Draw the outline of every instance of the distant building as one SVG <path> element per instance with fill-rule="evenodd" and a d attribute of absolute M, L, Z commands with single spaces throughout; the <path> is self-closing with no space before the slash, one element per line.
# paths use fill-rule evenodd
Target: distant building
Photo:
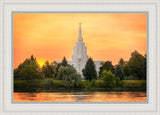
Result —
<path fill-rule="evenodd" d="M 73 51 L 74 49 L 72 57 L 72 61 L 68 61 L 68 64 L 72 65 L 77 71 L 77 72 L 81 74 L 82 80 L 83 78 L 82 68 L 83 70 L 85 66 L 88 59 L 87 51 L 87 47 L 86 47 L 84 42 L 83 41 L 82 35 L 81 24 L 79 24 L 79 36 L 76 44 L 75 45 Z M 96 68 L 97 74 L 99 71 L 99 69 L 101 65 L 99 64 L 103 61 L 94 61 L 94 63 Z M 61 61 L 57 61 L 57 63 L 61 63 Z"/>

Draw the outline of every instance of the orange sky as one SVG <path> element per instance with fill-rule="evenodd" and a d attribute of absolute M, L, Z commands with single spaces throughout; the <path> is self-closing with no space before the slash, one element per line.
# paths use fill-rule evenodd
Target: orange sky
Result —
<path fill-rule="evenodd" d="M 108 60 L 112 61 L 113 65 L 117 64 L 121 57 L 127 61 L 130 57 L 132 51 L 136 50 L 142 54 L 146 54 L 147 28 L 147 13 L 13 13 L 13 28 L 14 50 L 14 69 L 27 58 L 29 58 L 32 54 L 36 57 L 39 64 L 41 65 L 47 60 L 51 62 L 53 61 L 62 60 L 64 56 L 70 61 L 73 54 L 73 47 L 74 47 L 78 37 L 79 22 L 81 22 L 83 40 L 87 47 L 87 53 L 89 57 L 91 56 L 95 60 L 101 60 L 105 61 Z"/>

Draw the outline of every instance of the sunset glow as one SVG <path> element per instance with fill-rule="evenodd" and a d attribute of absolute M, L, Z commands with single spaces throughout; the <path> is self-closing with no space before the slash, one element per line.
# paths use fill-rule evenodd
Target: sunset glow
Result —
<path fill-rule="evenodd" d="M 45 64 L 46 60 L 47 59 L 37 58 L 37 61 L 41 68 L 44 64 Z"/>
<path fill-rule="evenodd" d="M 27 58 L 28 58 L 33 54 L 37 58 L 37 62 L 42 66 L 47 60 L 50 62 L 62 60 L 64 56 L 70 61 L 73 54 L 73 47 L 74 47 L 78 37 L 79 22 L 81 22 L 82 32 L 83 41 L 87 47 L 87 52 L 88 56 L 93 58 L 93 60 L 100 60 L 105 61 L 109 60 L 112 61 L 113 65 L 117 64 L 120 58 L 122 58 L 126 61 L 129 60 L 131 54 L 135 49 L 139 52 L 144 55 L 146 53 L 147 37 L 147 13 L 13 13 L 13 30 L 14 52 L 14 69 Z"/>

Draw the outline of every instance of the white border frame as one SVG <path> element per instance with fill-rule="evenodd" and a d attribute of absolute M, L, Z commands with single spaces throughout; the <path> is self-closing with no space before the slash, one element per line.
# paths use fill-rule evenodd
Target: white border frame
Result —
<path fill-rule="evenodd" d="M 48 11 L 50 12 L 42 11 L 44 12 L 40 11 L 41 12 L 37 11 L 36 12 L 34 11 L 27 12 L 25 11 L 13 11 L 11 16 L 12 23 L 11 24 L 11 45 L 12 49 L 11 51 L 12 57 L 11 66 L 12 66 L 11 70 L 12 70 L 14 70 L 13 63 L 14 65 L 13 60 L 14 60 L 13 57 L 14 53 L 13 48 L 14 50 L 13 41 L 14 41 L 13 32 L 14 31 L 13 28 L 14 24 L 13 26 L 13 22 L 14 16 L 13 18 L 14 13 L 25 13 L 23 14 L 28 13 L 59 13 L 57 14 L 64 13 L 68 14 L 71 13 L 92 13 L 90 14 L 98 13 L 96 14 L 101 13 L 112 13 L 110 14 L 115 13 L 138 13 L 140 14 L 142 13 L 146 14 L 147 22 L 146 20 L 147 26 L 147 31 L 146 29 L 147 35 L 146 34 L 147 43 L 146 42 L 147 47 L 149 44 L 147 44 L 148 43 L 148 36 L 149 32 L 148 34 L 149 17 L 149 13 L 147 12 L 142 11 L 134 12 L 129 11 L 129 12 L 128 11 L 122 12 L 123 11 L 118 12 L 120 11 L 112 12 L 114 11 L 109 12 L 103 11 L 95 11 L 97 12 L 93 11 L 94 12 L 90 11 L 86 11 L 88 12 L 84 11 L 83 12 L 81 11 L 58 11 L 54 12 Z M 11 80 L 12 83 L 11 88 L 12 86 L 11 93 L 12 103 L 17 104 L 37 104 L 35 103 L 40 104 L 147 104 L 149 102 L 149 98 L 148 97 L 149 93 L 148 82 L 146 82 L 146 97 L 147 97 L 145 102 L 141 101 L 142 102 L 122 102 L 124 101 L 120 102 L 82 102 L 84 101 L 76 102 L 62 102 L 64 101 L 58 102 L 14 102 L 14 87 L 13 87 L 14 85 L 14 81 L 13 76 Z M 149 71 L 148 73 L 148 68 L 147 68 L 146 81 L 148 81 L 148 77 Z M 147 54 L 147 65 L 148 67 L 148 60 L 149 56 Z M 146 51 L 149 52 L 148 46 L 147 49 Z M 14 75 L 13 71 L 12 72 L 12 76 Z"/>
<path fill-rule="evenodd" d="M 140 0 L 142 1 L 134 0 L 120 0 L 114 1 L 110 0 L 106 1 L 101 0 L 97 2 L 93 0 L 84 1 L 82 0 L 77 2 L 72 0 L 68 1 L 58 0 L 60 1 L 40 0 L 41 1 L 31 0 L 26 1 L 24 0 L 20 1 L 16 0 L 2 0 L 0 3 L 1 13 L 0 15 L 1 29 L 0 33 L 2 33 L 0 38 L 0 64 L 1 62 L 0 69 L 0 75 L 1 73 L 0 82 L 0 114 L 6 115 L 7 114 L 83 114 L 81 113 L 88 114 L 106 114 L 119 115 L 132 114 L 136 115 L 145 114 L 151 114 L 156 115 L 160 114 L 160 110 L 158 109 L 160 104 L 159 97 L 160 99 L 160 92 L 159 87 L 160 89 L 160 83 L 159 79 L 160 75 L 159 71 L 160 59 L 159 53 L 160 49 L 159 45 L 160 41 L 159 31 L 160 23 L 159 24 L 160 18 L 160 4 L 159 0 Z M 148 61 L 149 67 L 149 103 L 147 104 L 88 104 L 15 104 L 11 103 L 11 72 L 12 74 L 11 67 L 11 56 L 12 58 L 11 49 L 11 11 L 37 11 L 79 11 L 135 11 L 145 11 L 149 12 L 149 46 L 148 44 L 149 50 L 149 63 Z"/>

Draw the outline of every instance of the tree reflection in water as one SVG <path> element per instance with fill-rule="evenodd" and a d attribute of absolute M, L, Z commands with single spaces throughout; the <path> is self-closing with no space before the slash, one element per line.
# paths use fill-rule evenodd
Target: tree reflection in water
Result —
<path fill-rule="evenodd" d="M 31 93 L 25 92 L 27 93 L 18 92 L 14 92 L 14 102 L 146 102 L 147 97 L 146 96 L 146 92 L 45 92 L 35 93 Z"/>

